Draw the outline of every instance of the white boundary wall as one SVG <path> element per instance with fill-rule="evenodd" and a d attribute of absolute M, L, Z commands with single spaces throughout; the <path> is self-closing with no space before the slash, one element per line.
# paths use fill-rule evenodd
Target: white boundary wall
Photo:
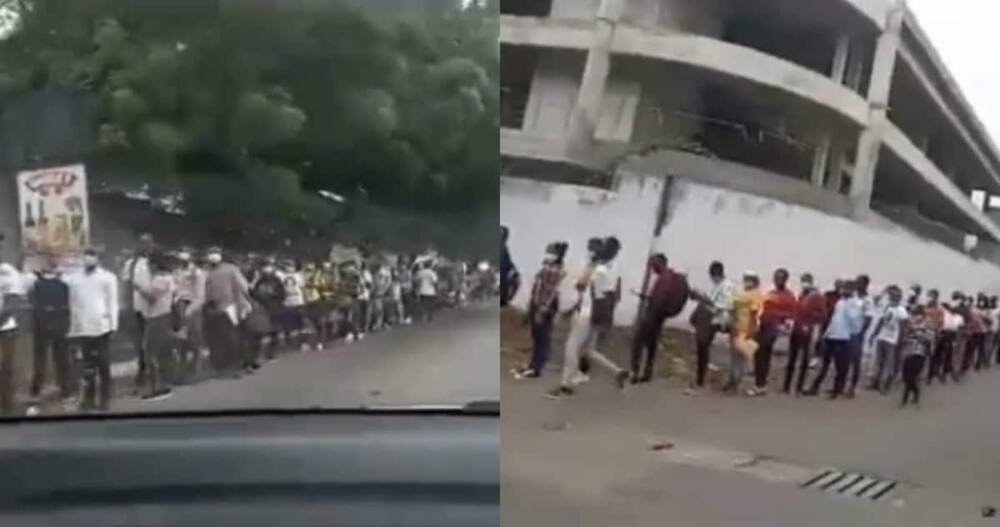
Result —
<path fill-rule="evenodd" d="M 663 183 L 660 178 L 621 175 L 613 191 L 501 177 L 500 222 L 511 229 L 509 248 L 524 282 L 515 304 L 526 302 L 533 274 L 538 270 L 545 245 L 558 239 L 570 243 L 568 262 L 577 269 L 585 257 L 585 244 L 588 237 L 616 235 L 624 244 L 619 263 L 625 292 L 641 287 L 643 263 L 652 248 L 667 255 L 673 267 L 688 274 L 694 287 L 707 287 L 707 267 L 712 260 L 722 260 L 735 283 L 744 270 L 754 270 L 768 283 L 775 267 L 787 267 L 795 276 L 804 271 L 812 272 L 824 289 L 836 278 L 868 273 L 876 286 L 896 283 L 905 287 L 916 282 L 949 295 L 953 289 L 1000 294 L 1000 267 L 966 256 L 936 242 L 921 238 L 877 215 L 864 224 L 776 200 L 677 179 L 671 184 L 669 214 L 661 236 L 653 241 L 654 221 Z M 617 316 L 617 324 L 630 324 L 635 316 L 637 298 L 627 294 Z"/>

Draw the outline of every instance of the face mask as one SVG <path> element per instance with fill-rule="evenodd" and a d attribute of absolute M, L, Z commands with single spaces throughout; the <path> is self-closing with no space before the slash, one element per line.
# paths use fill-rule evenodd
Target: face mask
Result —
<path fill-rule="evenodd" d="M 212 253 L 207 255 L 207 261 L 212 264 L 216 264 L 221 263 L 222 259 L 221 254 L 216 253 Z"/>
<path fill-rule="evenodd" d="M 98 260 L 96 256 L 90 255 L 85 255 L 83 258 L 83 263 L 86 268 L 91 269 L 95 268 L 98 264 Z"/>
<path fill-rule="evenodd" d="M 270 266 L 266 266 L 263 268 L 263 272 L 266 274 L 272 274 L 275 272 L 275 268 Z"/>

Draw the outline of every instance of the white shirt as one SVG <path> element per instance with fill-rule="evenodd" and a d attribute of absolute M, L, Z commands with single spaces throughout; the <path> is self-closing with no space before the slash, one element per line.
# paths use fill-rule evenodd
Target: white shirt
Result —
<path fill-rule="evenodd" d="M 101 267 L 90 273 L 82 270 L 66 276 L 65 280 L 69 288 L 69 303 L 71 318 L 69 337 L 97 337 L 116 331 L 118 327 L 118 283 L 115 276 Z"/>
<path fill-rule="evenodd" d="M 729 322 L 735 290 L 733 283 L 727 279 L 723 278 L 719 283 L 713 283 L 706 295 L 711 303 L 711 308 L 714 310 L 713 323 L 722 326 L 727 326 Z"/>
<path fill-rule="evenodd" d="M 424 268 L 417 272 L 417 278 L 419 283 L 419 287 L 418 291 L 421 296 L 436 296 L 436 286 L 438 281 L 438 277 L 435 271 L 431 268 Z"/>
<path fill-rule="evenodd" d="M 957 332 L 965 323 L 963 316 L 957 313 L 945 311 L 942 330 L 946 331 L 952 331 Z"/>
<path fill-rule="evenodd" d="M 840 298 L 836 303 L 826 332 L 824 338 L 832 340 L 849 340 L 860 328 L 863 322 L 863 305 L 861 300 L 855 297 L 849 298 Z"/>
<path fill-rule="evenodd" d="M 172 310 L 174 300 L 177 289 L 175 279 L 171 274 L 165 273 L 152 275 L 149 283 L 149 287 L 146 292 L 154 297 L 151 299 L 145 299 L 147 303 L 147 309 L 145 315 L 149 319 L 170 315 Z"/>
<path fill-rule="evenodd" d="M 177 299 L 190 302 L 188 310 L 200 309 L 205 301 L 205 293 L 206 275 L 205 271 L 194 265 L 180 269 L 175 272 L 174 276 L 177 286 Z"/>
<path fill-rule="evenodd" d="M 151 272 L 149 266 L 149 261 L 147 257 L 139 256 L 127 261 L 123 270 L 123 275 L 124 281 L 128 283 L 137 290 L 133 291 L 132 306 L 135 311 L 141 314 L 147 319 L 150 315 L 150 307 L 149 303 L 144 296 L 139 293 L 138 288 L 148 288 L 151 277 Z"/>
<path fill-rule="evenodd" d="M 9 295 L 19 296 L 24 294 L 23 281 L 22 275 L 14 266 L 4 263 L 0 263 L 0 310 L 2 310 L 4 305 L 5 297 Z M 6 320 L 0 320 L 0 332 L 10 331 L 18 328 L 16 317 L 12 316 Z"/>
<path fill-rule="evenodd" d="M 884 309 L 880 317 L 881 326 L 878 334 L 876 337 L 878 341 L 883 341 L 893 345 L 898 344 L 903 321 L 907 320 L 909 316 L 906 308 L 901 305 L 887 305 Z"/>

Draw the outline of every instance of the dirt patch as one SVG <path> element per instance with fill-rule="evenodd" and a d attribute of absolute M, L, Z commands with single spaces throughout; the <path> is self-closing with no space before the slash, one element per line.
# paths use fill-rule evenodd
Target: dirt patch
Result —
<path fill-rule="evenodd" d="M 687 386 L 692 382 L 696 371 L 694 337 L 693 332 L 674 328 L 665 328 L 661 334 L 655 372 L 657 378 L 666 379 L 675 384 Z M 501 316 L 501 373 L 505 374 L 512 368 L 529 362 L 532 347 L 530 331 L 530 326 L 524 323 L 524 312 L 514 308 L 503 309 Z M 620 366 L 628 368 L 630 362 L 633 329 L 629 327 L 614 327 L 603 352 Z M 553 335 L 552 351 L 549 368 L 562 363 L 563 350 L 569 326 L 564 322 L 558 322 Z M 726 369 L 720 365 L 716 367 L 710 367 L 707 377 L 707 382 L 710 386 L 719 387 L 725 382 L 723 371 Z M 713 350 L 713 357 L 724 357 L 724 350 Z"/>

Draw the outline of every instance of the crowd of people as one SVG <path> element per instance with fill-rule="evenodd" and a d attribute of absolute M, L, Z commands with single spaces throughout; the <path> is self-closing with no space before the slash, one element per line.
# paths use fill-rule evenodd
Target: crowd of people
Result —
<path fill-rule="evenodd" d="M 640 298 L 638 324 L 634 330 L 629 368 L 621 367 L 603 353 L 622 294 L 617 256 L 622 245 L 615 237 L 589 239 L 587 260 L 577 271 L 566 268 L 567 243 L 555 242 L 547 246 L 541 269 L 534 276 L 527 304 L 526 323 L 531 325 L 532 347 L 530 362 L 512 371 L 517 379 L 541 378 L 550 355 L 555 322 L 565 320 L 569 327 L 559 384 L 546 393 L 554 400 L 573 396 L 578 386 L 588 380 L 592 363 L 607 370 L 619 387 L 652 381 L 663 324 L 686 311 L 693 331 L 694 379 L 685 394 L 692 395 L 705 388 L 713 348 L 722 339 L 728 352 L 729 371 L 723 392 L 756 397 L 766 395 L 771 387 L 772 358 L 777 343 L 787 343 L 788 360 L 778 379 L 780 392 L 800 396 L 819 396 L 833 365 L 832 384 L 824 394 L 832 399 L 854 397 L 860 387 L 887 394 L 900 379 L 903 386 L 900 406 L 919 404 L 922 384 L 959 382 L 972 372 L 987 369 L 1000 360 L 1000 308 L 997 297 L 980 292 L 954 291 L 945 299 L 939 291 L 915 284 L 905 288 L 891 283 L 874 293 L 868 275 L 836 280 L 829 290 L 822 291 L 809 271 L 800 273 L 795 291 L 787 269 L 774 270 L 769 288 L 755 272 L 744 272 L 739 288 L 727 278 L 724 263 L 712 262 L 708 269 L 709 286 L 705 291 L 691 287 L 686 276 L 671 269 L 663 253 L 649 257 L 643 291 L 632 292 Z M 744 387 L 744 379 L 752 369 L 752 383 Z"/>
<path fill-rule="evenodd" d="M 173 386 L 207 376 L 236 377 L 252 373 L 283 349 L 321 350 L 336 341 L 351 342 L 395 326 L 430 320 L 441 306 L 457 305 L 494 294 L 492 269 L 485 261 L 472 268 L 467 262 L 450 261 L 435 254 L 401 257 L 362 250 L 347 258 L 324 257 L 311 261 L 273 255 L 231 254 L 213 246 L 197 254 L 188 248 L 168 248 L 157 245 L 149 234 L 141 236 L 135 253 L 118 262 L 94 249 L 86 250 L 79 268 L 67 269 L 56 256 L 47 257 L 37 270 L 29 272 L 10 264 L 0 264 L 0 409 L 7 416 L 16 411 L 16 374 L 14 365 L 20 333 L 31 332 L 34 351 L 30 395 L 36 400 L 43 395 L 51 357 L 57 389 L 65 407 L 107 411 L 113 395 L 110 352 L 112 338 L 122 327 L 138 359 L 133 394 L 148 400 L 161 400 L 171 395 Z"/>

